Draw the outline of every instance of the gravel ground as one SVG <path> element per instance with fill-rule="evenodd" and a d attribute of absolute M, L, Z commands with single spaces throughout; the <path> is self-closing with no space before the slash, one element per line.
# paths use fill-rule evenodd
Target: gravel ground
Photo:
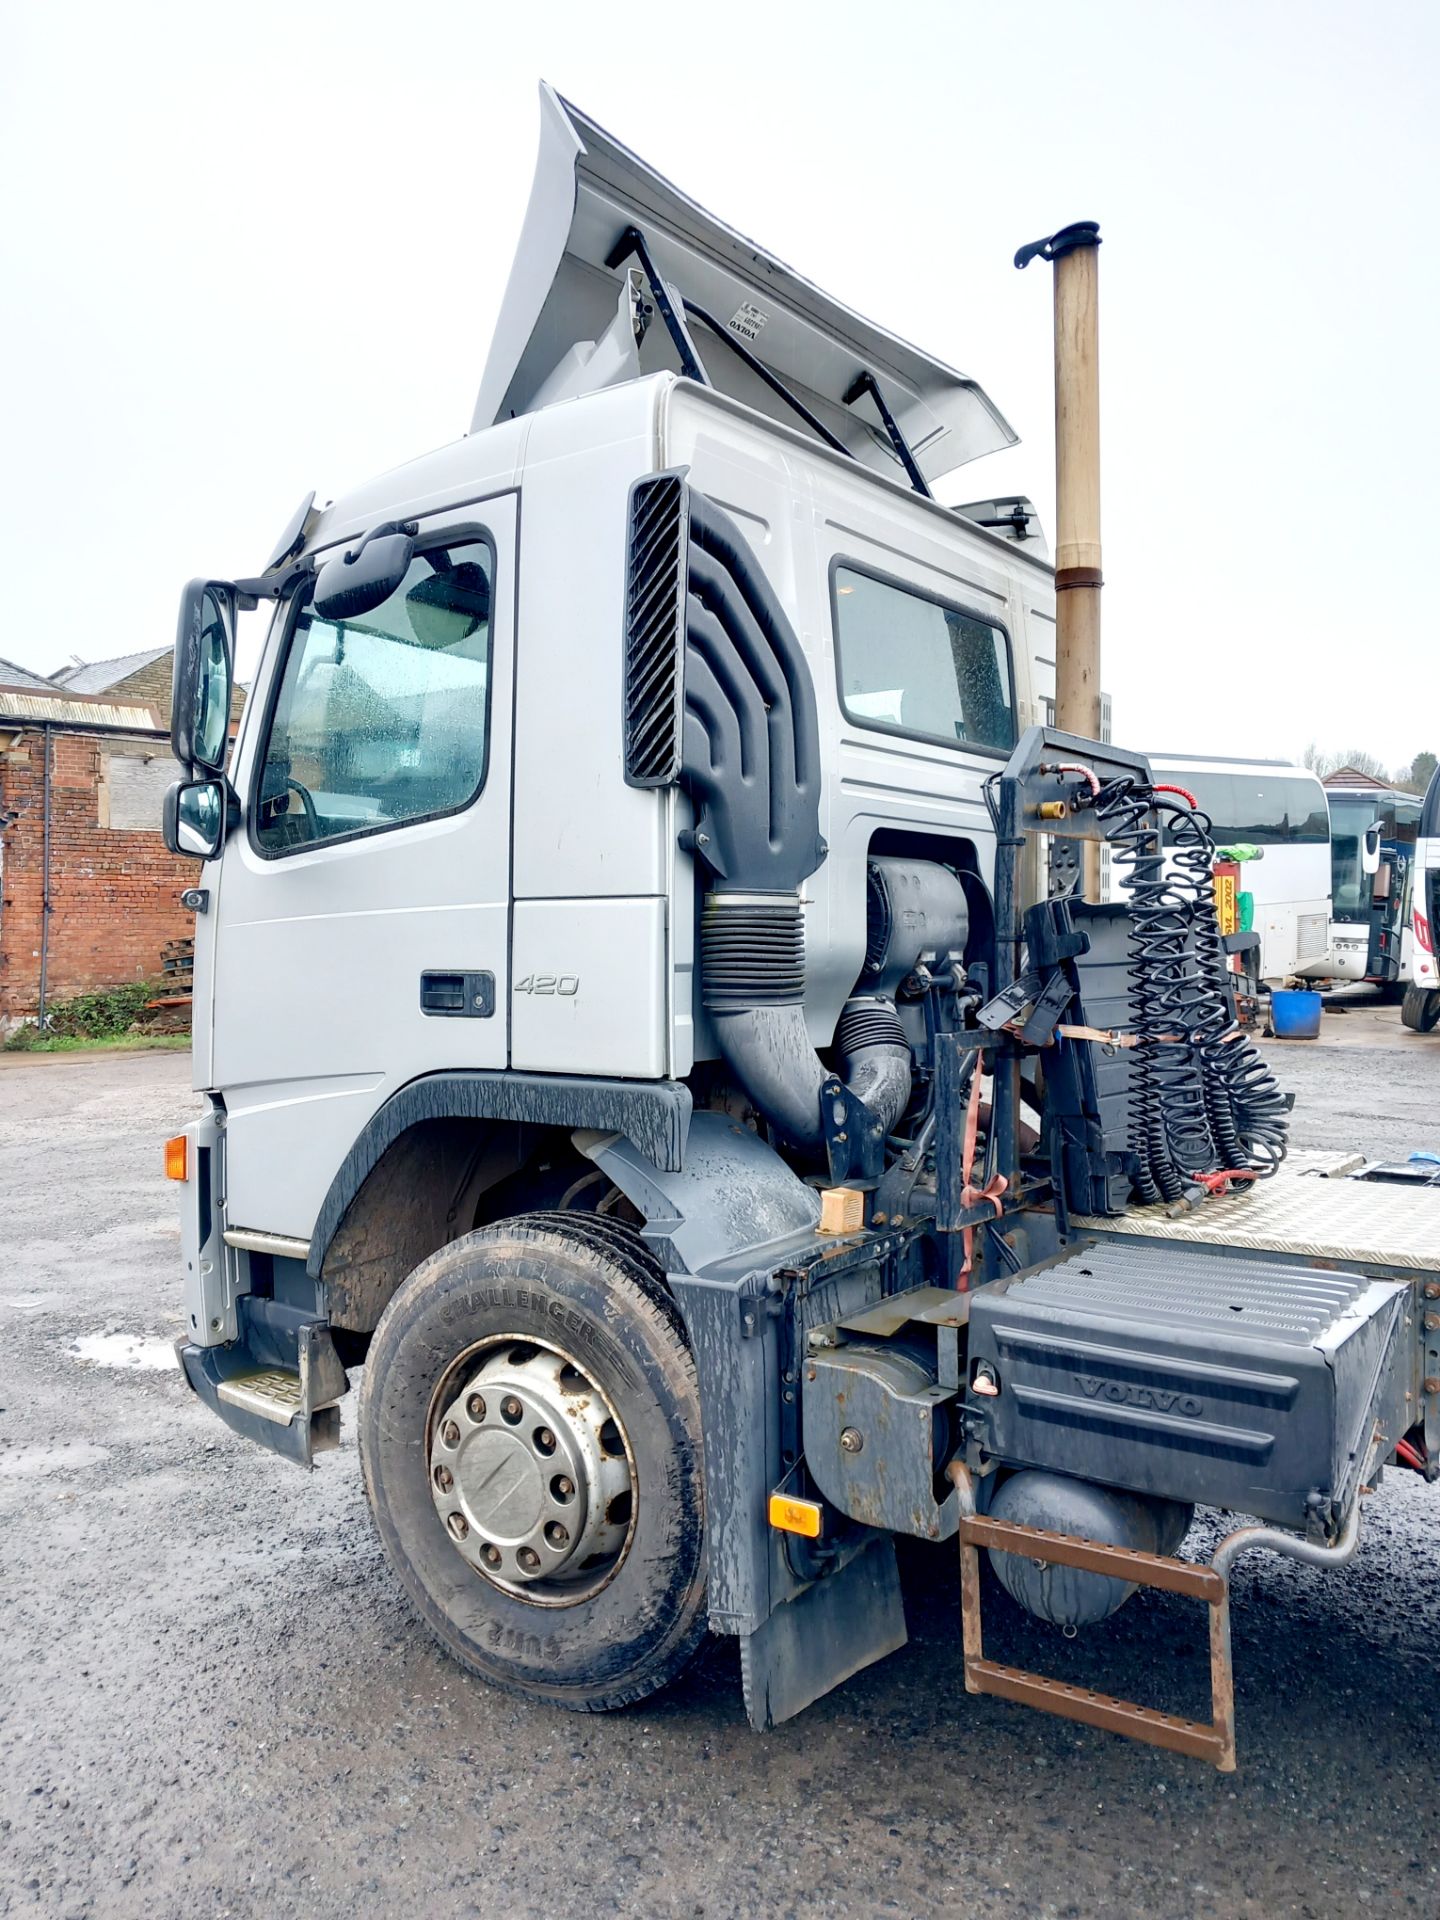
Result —
<path fill-rule="evenodd" d="M 1234 1582 L 1240 1772 L 1227 1778 L 1174 1757 L 963 1693 L 952 1552 L 908 1555 L 911 1645 L 768 1737 L 745 1727 L 733 1646 L 715 1642 L 681 1684 L 639 1710 L 592 1720 L 499 1696 L 443 1659 L 411 1615 L 371 1538 L 347 1403 L 344 1447 L 308 1476 L 230 1436 L 156 1359 L 180 1326 L 177 1239 L 157 1147 L 192 1111 L 185 1058 L 158 1054 L 23 1062 L 0 1070 L 0 1646 L 0 1913 L 115 1916 L 528 1915 L 934 1914 L 1030 1916 L 1440 1914 L 1440 1855 L 1425 1797 L 1440 1699 L 1440 1602 L 1429 1491 L 1397 1474 L 1369 1506 L 1363 1552 L 1347 1571 L 1325 1576 L 1256 1556 Z M 1440 1038 L 1376 1051 L 1341 1045 L 1275 1051 L 1281 1078 L 1300 1092 L 1296 1140 L 1396 1154 L 1440 1135 Z M 1204 1618 L 1194 1603 L 1149 1593 L 1071 1646 L 995 1599 L 993 1652 L 1185 1712 L 1203 1711 Z"/>

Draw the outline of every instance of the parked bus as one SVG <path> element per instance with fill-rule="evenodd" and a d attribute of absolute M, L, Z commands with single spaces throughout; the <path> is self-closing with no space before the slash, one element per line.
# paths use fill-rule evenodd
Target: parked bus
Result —
<path fill-rule="evenodd" d="M 1330 827 L 1325 791 L 1315 774 L 1287 762 L 1162 753 L 1148 755 L 1157 780 L 1185 788 L 1211 820 L 1216 849 L 1253 848 L 1256 856 L 1240 863 L 1239 895 L 1250 895 L 1250 913 L 1242 919 L 1259 937 L 1260 944 L 1251 971 L 1256 980 L 1274 987 L 1296 974 L 1325 973 L 1329 938 L 1331 870 Z"/>
<path fill-rule="evenodd" d="M 1401 1018 L 1407 1027 L 1426 1033 L 1440 1025 L 1440 908 L 1440 767 L 1430 780 L 1422 806 L 1415 852 L 1411 915 L 1412 937 L 1412 977 L 1406 988 Z"/>
<path fill-rule="evenodd" d="M 1342 981 L 1370 981 L 1397 997 L 1411 982 L 1413 946 L 1412 895 L 1422 803 L 1420 796 L 1380 785 L 1327 787 L 1331 826 L 1331 905 L 1329 978 Z"/>

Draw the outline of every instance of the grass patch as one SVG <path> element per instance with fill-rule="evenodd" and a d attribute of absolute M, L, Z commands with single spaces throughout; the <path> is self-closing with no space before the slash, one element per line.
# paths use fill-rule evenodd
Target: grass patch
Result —
<path fill-rule="evenodd" d="M 164 982 L 136 981 L 50 1003 L 46 1013 L 46 1025 L 43 1030 L 32 1024 L 17 1029 L 5 1042 L 6 1052 L 65 1052 L 88 1046 L 119 1046 L 189 1045 L 189 1034 L 148 1035 L 131 1031 L 149 1002 L 168 992 Z"/>
<path fill-rule="evenodd" d="M 190 1034 L 122 1034 L 105 1037 L 88 1037 L 65 1034 L 42 1033 L 37 1027 L 30 1026 L 19 1029 L 4 1042 L 4 1051 L 31 1054 L 52 1054 L 103 1051 L 113 1051 L 190 1050 L 191 1038 Z"/>

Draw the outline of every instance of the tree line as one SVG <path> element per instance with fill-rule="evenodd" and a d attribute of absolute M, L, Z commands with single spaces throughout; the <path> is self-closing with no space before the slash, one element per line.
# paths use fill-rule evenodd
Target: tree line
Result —
<path fill-rule="evenodd" d="M 1342 768 L 1349 768 L 1402 791 L 1424 792 L 1437 766 L 1437 754 L 1428 750 L 1418 752 L 1408 764 L 1392 769 L 1377 755 L 1359 748 L 1334 751 L 1322 750 L 1313 742 L 1302 752 L 1301 763 L 1322 779 Z"/>

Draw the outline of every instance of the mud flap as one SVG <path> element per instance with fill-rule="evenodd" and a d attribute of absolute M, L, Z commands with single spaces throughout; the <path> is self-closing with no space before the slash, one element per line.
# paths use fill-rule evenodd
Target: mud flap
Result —
<path fill-rule="evenodd" d="M 761 1732 L 789 1719 L 859 1671 L 906 1644 L 908 1640 L 893 1538 L 877 1534 L 856 1556 L 835 1572 L 776 1608 L 759 1629 L 740 1638 L 742 1677 L 746 1709 L 752 1727 Z"/>

